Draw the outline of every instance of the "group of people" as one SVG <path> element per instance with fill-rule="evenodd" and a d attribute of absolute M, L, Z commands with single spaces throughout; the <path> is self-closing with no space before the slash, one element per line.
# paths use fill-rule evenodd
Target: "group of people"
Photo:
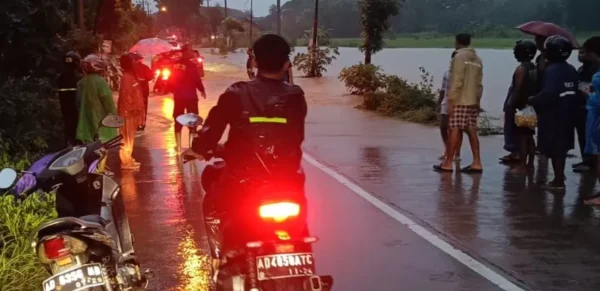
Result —
<path fill-rule="evenodd" d="M 117 104 L 115 104 L 112 91 L 105 77 L 107 69 L 107 64 L 104 58 L 96 54 L 90 54 L 83 59 L 75 52 L 70 52 L 65 55 L 64 62 L 64 68 L 57 81 L 59 98 L 64 123 L 66 144 L 73 145 L 92 142 L 96 140 L 106 141 L 116 136 L 116 129 L 101 127 L 101 120 L 111 114 L 117 114 L 125 118 L 125 124 L 121 131 L 123 135 L 123 145 L 120 151 L 120 156 L 123 169 L 138 169 L 140 165 L 132 156 L 136 131 L 145 129 L 149 91 L 149 83 L 154 77 L 150 69 L 142 63 L 143 57 L 136 53 L 127 53 L 120 57 L 119 62 L 123 71 Z M 104 167 L 105 159 L 99 169 L 110 175 L 112 173 Z"/>
<path fill-rule="evenodd" d="M 565 176 L 564 171 L 568 152 L 575 147 L 575 133 L 577 133 L 583 161 L 572 166 L 576 172 L 588 171 L 595 168 L 600 179 L 600 37 L 591 37 L 579 49 L 579 60 L 583 65 L 577 70 L 567 62 L 575 48 L 573 43 L 565 37 L 556 35 L 548 37 L 537 36 L 534 40 L 518 40 L 514 47 L 514 57 L 519 63 L 513 74 L 512 81 L 504 105 L 505 118 L 504 122 L 505 148 L 510 154 L 500 158 L 501 163 L 514 165 L 513 173 L 525 173 L 534 166 L 534 158 L 537 151 L 551 160 L 555 178 L 544 186 L 549 189 L 565 189 Z M 452 161 L 460 158 L 460 148 L 464 131 L 468 136 L 473 154 L 473 163 L 460 171 L 470 173 L 479 173 L 483 171 L 481 162 L 476 128 L 483 88 L 482 84 L 483 68 L 481 60 L 470 46 L 471 38 L 469 34 L 457 34 L 456 39 L 456 49 L 453 53 L 449 71 L 445 73 L 439 100 L 441 119 L 440 128 L 445 147 L 442 163 L 433 167 L 438 172 L 453 172 Z M 515 118 L 524 110 L 534 111 L 537 118 L 537 146 L 534 139 L 536 127 L 517 125 Z M 600 196 L 590 198 L 590 203 L 600 204 Z"/>

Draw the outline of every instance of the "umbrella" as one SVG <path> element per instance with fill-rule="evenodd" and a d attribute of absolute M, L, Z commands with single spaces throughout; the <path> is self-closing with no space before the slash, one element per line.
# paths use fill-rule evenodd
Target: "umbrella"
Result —
<path fill-rule="evenodd" d="M 544 37 L 549 37 L 555 35 L 559 35 L 569 39 L 576 48 L 580 46 L 577 40 L 574 35 L 565 29 L 553 23 L 538 21 L 532 21 L 520 25 L 516 28 L 527 34 Z"/>
<path fill-rule="evenodd" d="M 173 46 L 166 41 L 158 38 L 150 38 L 146 39 L 142 39 L 128 51 L 132 52 L 136 52 L 144 56 L 151 56 L 155 55 L 172 50 Z"/>

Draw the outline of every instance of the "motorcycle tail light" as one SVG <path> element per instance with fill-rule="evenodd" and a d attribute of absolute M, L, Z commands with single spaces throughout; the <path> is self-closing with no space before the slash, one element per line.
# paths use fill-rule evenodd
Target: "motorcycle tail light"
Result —
<path fill-rule="evenodd" d="M 155 73 L 155 78 L 157 78 L 161 75 L 161 71 L 160 70 L 156 70 Z"/>
<path fill-rule="evenodd" d="M 171 71 L 168 69 L 164 69 L 162 72 L 162 79 L 164 80 L 168 80 L 171 74 Z"/>
<path fill-rule="evenodd" d="M 57 261 L 60 265 L 72 263 L 71 256 L 83 253 L 87 250 L 87 245 L 81 240 L 68 236 L 55 236 L 43 240 L 39 245 L 38 256 L 41 262 L 47 264 L 53 261 Z"/>
<path fill-rule="evenodd" d="M 201 58 L 197 58 L 198 63 L 202 63 L 203 61 L 203 59 Z"/>
<path fill-rule="evenodd" d="M 296 203 L 290 202 L 280 202 L 276 203 L 268 204 L 260 206 L 259 210 L 259 214 L 261 218 L 266 219 L 272 219 L 276 222 L 282 222 L 291 217 L 295 217 L 299 215 L 300 211 L 300 205 Z"/>

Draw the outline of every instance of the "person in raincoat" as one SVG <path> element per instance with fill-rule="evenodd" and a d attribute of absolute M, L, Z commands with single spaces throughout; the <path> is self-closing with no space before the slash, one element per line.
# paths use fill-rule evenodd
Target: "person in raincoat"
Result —
<path fill-rule="evenodd" d="M 102 141 L 107 141 L 116 136 L 118 132 L 113 128 L 100 128 L 100 123 L 103 118 L 111 114 L 117 114 L 117 109 L 108 83 L 101 75 L 106 69 L 108 65 L 98 56 L 93 54 L 83 58 L 83 68 L 86 75 L 77 83 L 77 96 L 78 120 L 76 135 L 77 140 L 84 143 L 89 143 L 93 141 L 97 138 Z M 110 175 L 113 173 L 105 169 L 106 159 L 103 159 L 98 166 L 98 171 Z"/>
<path fill-rule="evenodd" d="M 144 115 L 144 104 L 142 87 L 136 75 L 134 61 L 135 63 L 135 55 L 129 53 L 120 57 L 120 64 L 123 71 L 119 93 L 118 106 L 119 115 L 125 119 L 125 125 L 120 129 L 123 136 L 123 145 L 120 152 L 121 165 L 122 169 L 137 169 L 140 165 L 132 156 L 136 132 L 139 126 L 143 123 Z"/>
<path fill-rule="evenodd" d="M 596 161 L 596 165 L 595 168 L 597 177 L 600 181 L 600 36 L 589 38 L 583 45 L 583 50 L 585 50 L 588 59 L 597 69 L 596 73 L 592 76 L 591 85 L 581 86 L 582 91 L 588 96 L 587 103 L 586 139 L 585 152 L 586 154 L 594 156 Z M 587 204 L 600 205 L 600 194 L 596 194 L 596 195 L 584 201 Z"/>
<path fill-rule="evenodd" d="M 64 71 L 59 76 L 57 80 L 58 93 L 62 116 L 64 125 L 65 139 L 67 145 L 76 145 L 76 133 L 78 121 L 78 111 L 76 106 L 77 84 L 83 76 L 80 71 L 81 57 L 75 52 L 71 51 L 66 54 L 64 58 Z"/>
<path fill-rule="evenodd" d="M 105 62 L 98 56 L 92 54 L 83 59 L 83 67 L 86 74 L 77 84 L 77 105 L 79 114 L 76 138 L 80 141 L 86 143 L 94 141 L 96 136 L 102 141 L 107 141 L 116 136 L 117 132 L 114 128 L 100 128 L 100 123 L 103 118 L 111 114 L 117 114 L 117 109 L 108 82 L 100 75 L 106 70 L 107 66 Z"/>
<path fill-rule="evenodd" d="M 143 56 L 138 53 L 131 53 L 134 63 L 134 69 L 137 80 L 140 85 L 142 93 L 144 104 L 144 112 L 142 122 L 138 129 L 138 130 L 143 131 L 145 130 L 147 117 L 148 105 L 148 101 L 150 90 L 149 83 L 154 78 L 154 74 L 150 68 L 143 63 Z"/>
<path fill-rule="evenodd" d="M 561 190 L 565 188 L 565 164 L 568 151 L 574 148 L 573 114 L 577 104 L 578 76 L 577 70 L 566 61 L 571 55 L 573 47 L 569 40 L 560 36 L 551 36 L 546 41 L 544 45 L 546 59 L 548 63 L 543 76 L 541 91 L 535 96 L 530 98 L 528 103 L 534 107 L 538 116 L 538 150 L 545 156 L 551 159 L 555 176 L 553 180 L 546 185 L 546 189 L 556 189 Z"/>

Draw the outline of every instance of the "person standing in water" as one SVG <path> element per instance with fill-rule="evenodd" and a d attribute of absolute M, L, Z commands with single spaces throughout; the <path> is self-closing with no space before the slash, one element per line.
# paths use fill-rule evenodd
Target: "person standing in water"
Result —
<path fill-rule="evenodd" d="M 248 59 L 247 57 L 246 68 L 247 74 L 249 79 L 251 80 L 255 78 L 255 74 L 254 70 L 255 66 L 255 62 L 253 50 L 252 48 L 248 48 L 247 51 Z"/>
<path fill-rule="evenodd" d="M 77 87 L 77 83 L 81 80 L 83 76 L 80 71 L 81 57 L 75 52 L 71 51 L 66 54 L 64 58 L 64 70 L 60 75 L 57 80 L 59 100 L 64 124 L 65 140 L 67 145 L 76 145 L 76 134 L 78 119 L 78 112 L 76 104 Z"/>
<path fill-rule="evenodd" d="M 587 110 L 586 138 L 585 153 L 594 157 L 596 161 L 595 169 L 597 177 L 600 181 L 600 37 L 596 36 L 586 40 L 583 45 L 583 49 L 586 53 L 586 58 L 590 63 L 590 65 L 596 66 L 596 72 L 592 75 L 591 84 L 585 84 L 580 87 L 587 98 Z M 585 204 L 600 205 L 600 194 L 597 194 L 592 197 L 585 200 Z"/>
<path fill-rule="evenodd" d="M 146 126 L 148 106 L 148 100 L 150 92 L 149 82 L 154 78 L 154 74 L 150 68 L 143 63 L 143 56 L 135 52 L 128 55 L 133 59 L 133 67 L 137 81 L 141 89 L 143 100 L 144 101 L 143 108 L 144 108 L 142 121 L 140 125 L 137 130 L 144 131 Z"/>
<path fill-rule="evenodd" d="M 442 86 L 439 92 L 438 106 L 440 109 L 440 131 L 443 142 L 445 148 L 444 153 L 440 158 L 440 160 L 444 160 L 448 154 L 449 130 L 448 100 L 447 98 L 448 94 L 449 86 L 449 69 L 443 74 Z M 456 161 L 460 160 L 460 151 L 462 144 L 462 139 L 463 135 L 461 132 L 459 140 L 459 145 L 454 155 L 454 160 Z M 457 52 L 458 51 L 453 51 L 451 58 L 453 59 Z"/>
<path fill-rule="evenodd" d="M 532 41 L 528 40 L 519 40 L 514 47 L 514 55 L 516 59 L 520 64 L 515 70 L 512 83 L 509 92 L 505 106 L 505 123 L 510 123 L 513 129 L 513 133 L 519 150 L 519 165 L 513 169 L 513 172 L 526 172 L 528 168 L 530 169 L 534 167 L 535 143 L 533 136 L 535 133 L 535 128 L 519 127 L 515 124 L 515 111 L 524 109 L 527 105 L 529 97 L 535 96 L 537 92 L 537 71 L 536 67 L 532 62 L 537 52 L 536 44 Z"/>
<path fill-rule="evenodd" d="M 528 103 L 534 107 L 538 116 L 538 149 L 545 157 L 550 158 L 555 175 L 554 179 L 545 186 L 548 189 L 556 189 L 560 190 L 565 188 L 565 164 L 568 151 L 574 148 L 574 141 L 573 122 L 575 105 L 577 101 L 578 77 L 577 70 L 566 61 L 571 55 L 573 48 L 572 43 L 566 38 L 559 36 L 552 36 L 547 39 L 544 45 L 545 57 L 548 63 L 544 73 L 541 91 L 535 96 L 530 98 Z"/>

